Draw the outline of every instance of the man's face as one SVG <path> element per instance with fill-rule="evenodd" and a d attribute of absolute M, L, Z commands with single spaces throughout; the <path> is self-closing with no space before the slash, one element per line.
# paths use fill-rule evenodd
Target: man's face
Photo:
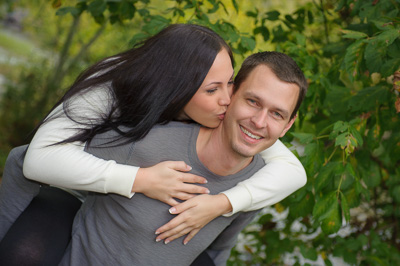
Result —
<path fill-rule="evenodd" d="M 295 119 L 290 120 L 290 116 L 296 105 L 299 93 L 299 89 L 298 85 L 281 81 L 276 76 L 266 65 L 259 65 L 252 71 L 234 95 L 229 106 L 223 123 L 226 139 L 233 152 L 244 157 L 251 157 L 274 144 L 277 139 L 283 136 L 291 127 Z"/>

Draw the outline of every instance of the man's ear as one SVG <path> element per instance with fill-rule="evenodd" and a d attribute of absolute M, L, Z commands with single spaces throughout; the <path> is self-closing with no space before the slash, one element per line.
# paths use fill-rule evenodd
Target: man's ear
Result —
<path fill-rule="evenodd" d="M 282 132 L 280 136 L 281 137 L 283 137 L 286 133 L 291 127 L 295 121 L 297 117 L 297 113 L 288 123 Z"/>

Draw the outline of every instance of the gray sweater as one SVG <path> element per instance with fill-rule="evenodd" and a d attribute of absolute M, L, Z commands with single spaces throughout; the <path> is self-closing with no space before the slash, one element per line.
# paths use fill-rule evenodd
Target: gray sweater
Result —
<path fill-rule="evenodd" d="M 217 265 L 224 265 L 240 231 L 253 219 L 256 212 L 238 213 L 230 217 L 218 217 L 207 225 L 186 245 L 182 244 L 184 236 L 166 245 L 161 242 L 156 242 L 155 230 L 175 216 L 168 213 L 169 205 L 137 193 L 130 199 L 114 194 L 105 195 L 93 193 L 88 196 L 76 217 L 74 223 L 71 243 L 60 265 L 189 265 L 200 253 L 206 249 Z M 196 142 L 200 127 L 195 124 L 187 124 L 176 122 L 172 122 L 167 125 L 154 127 L 144 139 L 134 143 L 125 144 L 121 146 L 107 144 L 107 149 L 100 146 L 108 141 L 116 133 L 107 133 L 99 136 L 94 139 L 88 151 L 96 156 L 106 159 L 112 159 L 120 163 L 143 167 L 147 167 L 168 160 L 181 160 L 193 167 L 192 173 L 205 177 L 209 181 L 206 185 L 212 194 L 216 194 L 236 185 L 240 181 L 248 178 L 265 165 L 260 156 L 255 156 L 250 165 L 236 174 L 227 176 L 219 176 L 214 174 L 201 163 L 196 152 Z"/>

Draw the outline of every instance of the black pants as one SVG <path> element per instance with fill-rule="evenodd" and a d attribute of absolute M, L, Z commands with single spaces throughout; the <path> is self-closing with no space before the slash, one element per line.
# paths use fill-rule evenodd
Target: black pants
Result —
<path fill-rule="evenodd" d="M 61 259 L 70 240 L 73 219 L 81 204 L 79 200 L 70 194 L 62 190 L 51 187 L 41 187 L 39 195 L 33 199 L 29 206 L 20 215 L 4 237 L 0 245 L 0 265 L 57 265 Z"/>
<path fill-rule="evenodd" d="M 60 189 L 52 187 L 41 187 L 39 195 L 33 199 L 29 206 L 25 209 L 12 226 L 4 237 L 0 244 L 0 265 L 16 266 L 57 265 L 60 261 L 70 241 L 72 225 L 75 215 L 82 203 L 74 196 Z M 212 260 L 204 251 L 190 266 L 215 266 Z"/>

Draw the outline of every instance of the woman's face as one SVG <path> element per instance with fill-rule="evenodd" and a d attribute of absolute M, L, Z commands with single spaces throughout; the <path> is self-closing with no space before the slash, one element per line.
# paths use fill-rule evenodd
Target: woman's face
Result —
<path fill-rule="evenodd" d="M 234 71 L 232 67 L 232 63 L 228 53 L 224 48 L 223 50 L 218 53 L 206 77 L 198 90 L 188 103 L 187 103 L 179 117 L 180 120 L 191 119 L 206 127 L 213 128 L 217 127 L 224 118 L 227 107 L 230 103 L 230 97 L 232 96 L 233 84 L 233 77 Z"/>

